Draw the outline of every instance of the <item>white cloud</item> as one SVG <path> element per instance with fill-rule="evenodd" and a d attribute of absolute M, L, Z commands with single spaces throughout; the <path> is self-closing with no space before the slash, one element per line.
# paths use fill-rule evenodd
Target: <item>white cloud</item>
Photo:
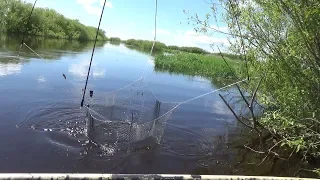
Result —
<path fill-rule="evenodd" d="M 83 6 L 88 13 L 94 15 L 100 15 L 104 1 L 105 0 L 77 0 L 77 3 Z M 113 7 L 112 3 L 108 0 L 106 2 L 106 7 L 113 8 Z"/>
<path fill-rule="evenodd" d="M 223 38 L 213 37 L 201 34 L 199 34 L 193 31 L 186 31 L 184 35 L 187 39 L 189 39 L 196 44 L 215 44 L 215 43 L 219 44 L 228 43 L 228 39 L 227 38 Z"/>
<path fill-rule="evenodd" d="M 0 76 L 5 76 L 9 75 L 16 74 L 20 73 L 22 68 L 22 64 L 0 64 Z"/>
<path fill-rule="evenodd" d="M 157 31 L 157 35 L 167 35 L 168 36 L 172 34 L 170 31 L 164 29 L 158 28 Z M 154 36 L 154 29 L 152 33 Z"/>
<path fill-rule="evenodd" d="M 37 7 L 43 7 L 44 8 L 53 6 L 55 3 L 55 1 L 44 1 L 46 2 L 41 1 L 37 1 L 36 6 Z M 35 0 L 23 0 L 24 2 L 34 4 L 35 2 Z"/>
<path fill-rule="evenodd" d="M 111 2 L 107 0 L 106 3 L 106 5 L 104 6 L 111 8 L 113 8 L 113 6 Z M 104 0 L 100 0 L 100 5 L 103 6 L 104 2 Z"/>
<path fill-rule="evenodd" d="M 182 30 L 178 30 L 172 33 L 169 31 L 162 29 L 161 29 L 157 31 L 158 35 L 159 33 L 158 40 L 167 44 L 168 45 L 186 46 L 190 46 L 202 48 L 208 51 L 212 51 L 211 47 L 209 46 L 213 44 L 221 46 L 221 45 L 225 46 L 229 46 L 229 42 L 226 36 L 210 36 L 202 34 L 196 33 L 195 31 L 189 30 L 184 31 Z M 222 30 L 227 30 L 226 26 L 218 29 Z"/>

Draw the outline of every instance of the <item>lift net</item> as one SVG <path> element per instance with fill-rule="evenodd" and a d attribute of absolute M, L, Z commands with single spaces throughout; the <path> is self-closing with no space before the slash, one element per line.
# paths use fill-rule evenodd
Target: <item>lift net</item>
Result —
<path fill-rule="evenodd" d="M 141 146 L 145 147 L 154 144 L 158 144 L 161 142 L 165 126 L 167 121 L 174 110 L 178 105 L 178 103 L 165 103 L 158 100 L 151 90 L 146 82 L 142 78 L 120 89 L 107 94 L 103 97 L 98 97 L 92 98 L 89 102 L 89 107 L 87 107 L 86 120 L 86 124 L 87 136 L 94 142 L 100 144 L 110 145 L 114 146 L 114 150 L 119 151 L 128 152 Z"/>
<path fill-rule="evenodd" d="M 92 143 L 102 148 L 106 155 L 122 154 L 125 156 L 134 151 L 145 148 L 148 148 L 161 143 L 168 120 L 173 112 L 178 106 L 208 95 L 220 90 L 228 88 L 245 80 L 239 81 L 219 89 L 179 102 L 162 102 L 157 98 L 145 80 L 145 70 L 142 77 L 130 84 L 112 92 L 106 94 L 103 92 L 96 91 L 92 98 L 91 93 L 86 95 L 85 121 L 81 120 L 83 113 L 79 109 L 69 108 L 62 108 L 60 112 L 52 111 L 51 107 L 33 113 L 17 126 L 26 125 L 33 129 L 42 129 L 45 131 L 61 131 L 66 132 L 70 135 L 82 140 L 85 134 Z M 211 149 L 211 144 L 199 135 L 194 133 L 185 131 L 189 140 L 195 137 L 199 146 L 190 145 L 188 149 L 194 152 L 201 152 L 207 154 Z M 155 20 L 154 39 L 150 54 L 151 57 L 156 40 L 156 36 L 157 0 L 155 0 Z M 24 45 L 26 47 L 40 58 L 43 59 L 38 53 L 22 41 L 20 48 Z M 163 142 L 168 145 L 180 141 L 186 143 L 176 138 L 170 138 L 171 141 L 165 140 Z M 174 129 L 175 134 L 182 133 L 181 128 L 170 125 Z M 43 115 L 47 115 L 47 120 L 42 119 Z M 59 119 L 57 123 L 51 119 Z M 176 154 L 186 154 L 184 153 L 179 153 L 175 151 Z M 88 68 L 88 75 L 91 73 Z M 92 149 L 89 145 L 87 149 Z M 67 121 L 60 120 L 65 118 Z M 65 75 L 63 74 L 64 78 L 67 79 Z M 100 22 L 102 17 L 101 13 Z"/>

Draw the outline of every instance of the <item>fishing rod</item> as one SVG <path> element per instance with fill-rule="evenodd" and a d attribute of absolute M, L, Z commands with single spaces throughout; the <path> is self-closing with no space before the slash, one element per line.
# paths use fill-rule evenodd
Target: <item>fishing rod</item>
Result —
<path fill-rule="evenodd" d="M 97 40 L 100 28 L 101 22 L 103 15 L 104 10 L 105 8 L 106 0 L 104 0 L 104 2 L 102 10 L 100 17 L 99 23 L 98 26 L 96 33 L 96 35 L 93 48 L 92 52 L 89 66 L 87 75 L 86 80 L 86 81 L 83 94 L 81 102 L 81 107 L 83 107 L 85 95 L 86 93 L 87 86 L 90 73 L 92 62 L 95 50 Z"/>
<path fill-rule="evenodd" d="M 25 37 L 25 35 L 28 31 L 28 26 L 30 22 L 32 13 L 33 13 L 35 6 L 38 0 L 35 0 L 35 1 L 32 8 L 31 12 L 30 12 L 26 26 L 26 29 L 24 33 L 23 34 L 22 40 L 20 46 L 19 50 L 18 55 L 19 56 L 22 45 L 26 43 L 24 43 Z"/>

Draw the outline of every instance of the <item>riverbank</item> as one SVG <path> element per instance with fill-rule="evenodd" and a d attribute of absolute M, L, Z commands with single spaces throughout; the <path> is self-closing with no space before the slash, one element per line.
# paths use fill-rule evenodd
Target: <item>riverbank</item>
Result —
<path fill-rule="evenodd" d="M 171 73 L 180 73 L 193 76 L 201 76 L 209 79 L 215 82 L 215 84 L 221 85 L 225 85 L 233 81 L 237 80 L 236 76 L 240 76 L 243 68 L 243 63 L 238 60 L 234 60 L 227 58 L 225 59 L 230 67 L 230 69 L 221 57 L 214 55 L 204 55 L 189 53 L 182 52 L 178 52 L 174 54 L 165 55 L 167 54 L 157 55 L 155 58 L 155 67 L 156 71 L 167 71 Z"/>
<path fill-rule="evenodd" d="M 150 52 L 151 48 L 153 45 L 153 41 L 143 40 L 129 39 L 122 42 L 126 45 L 126 46 L 131 47 L 135 49 L 147 52 Z M 156 42 L 153 48 L 153 52 L 160 52 L 164 51 L 167 47 L 164 43 L 158 42 Z"/>

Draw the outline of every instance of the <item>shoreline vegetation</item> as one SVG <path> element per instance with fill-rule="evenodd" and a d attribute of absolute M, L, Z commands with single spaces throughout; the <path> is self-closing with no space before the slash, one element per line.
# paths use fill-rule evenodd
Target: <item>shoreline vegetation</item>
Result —
<path fill-rule="evenodd" d="M 319 6 L 319 2 L 315 1 L 304 5 L 304 11 L 294 11 L 301 8 L 300 1 L 266 1 L 262 3 L 254 0 L 255 4 L 246 3 L 241 9 L 234 1 L 226 0 L 226 14 L 228 26 L 231 33 L 236 35 L 240 34 L 240 41 L 250 43 L 245 45 L 238 42 L 231 44 L 237 54 L 242 53 L 241 57 L 245 57 L 246 63 L 238 55 L 225 53 L 220 54 L 208 52 L 200 48 L 171 46 L 157 41 L 154 47 L 155 71 L 174 73 L 208 78 L 215 85 L 221 87 L 241 79 L 247 75 L 248 82 L 244 88 L 238 87 L 238 97 L 247 104 L 245 108 L 250 112 L 248 117 L 244 117 L 242 113 L 233 115 L 252 132 L 252 139 L 257 139 L 258 143 L 248 143 L 245 148 L 251 151 L 264 156 L 259 164 L 263 164 L 267 158 L 273 161 L 284 160 L 289 160 L 294 156 L 299 157 L 300 163 L 319 164 L 320 154 L 319 150 L 320 144 L 319 140 L 320 134 L 320 118 L 319 71 L 320 67 L 319 54 L 319 41 L 315 41 L 319 36 L 317 24 L 320 18 L 318 9 L 313 8 Z M 95 39 L 96 28 L 83 25 L 77 20 L 68 19 L 54 10 L 39 8 L 35 8 L 30 23 L 26 24 L 32 5 L 18 0 L 0 1 L 0 32 L 5 32 L 11 34 L 25 34 L 38 37 L 88 41 Z M 149 53 L 154 41 L 132 39 L 122 40 L 117 37 L 107 37 L 104 31 L 100 29 L 98 38 L 101 42 L 108 41 L 112 44 L 123 44 L 130 48 Z M 263 106 L 263 113 L 258 115 L 254 111 L 254 105 L 258 100 Z M 320 176 L 320 168 L 308 170 Z M 232 107 L 220 96 L 232 113 Z M 235 26 L 234 22 L 240 21 L 240 25 Z M 283 36 L 283 31 L 287 31 L 287 35 Z M 205 27 L 209 32 L 212 27 Z M 208 22 L 196 19 L 197 22 Z M 269 34 L 264 33 L 266 28 Z M 202 23 L 199 28 L 204 28 Z M 296 21 L 300 18 L 304 21 Z M 252 10 L 260 10 L 256 12 Z"/>
<path fill-rule="evenodd" d="M 210 54 L 202 55 L 204 54 L 200 54 L 181 52 L 173 54 L 164 54 L 156 55 L 155 60 L 155 71 L 166 71 L 172 73 L 177 73 L 194 76 L 199 76 L 204 77 L 210 80 L 215 86 L 221 87 L 239 80 L 237 76 L 241 76 L 241 72 L 244 68 L 242 62 L 236 59 L 225 58 L 228 64 L 228 66 L 222 58 L 216 55 Z M 230 70 L 228 67 L 229 64 Z"/>
<path fill-rule="evenodd" d="M 299 169 L 292 175 L 299 176 L 305 171 L 313 173 L 315 177 L 320 177 L 320 85 L 320 43 L 319 39 L 320 1 L 293 1 L 289 0 L 269 1 L 251 0 L 253 1 L 228 0 L 220 2 L 224 9 L 223 15 L 214 8 L 208 12 L 205 18 L 201 18 L 197 14 L 193 15 L 186 13 L 189 17 L 188 19 L 196 24 L 195 30 L 209 34 L 216 32 L 211 26 L 213 17 L 223 17 L 213 21 L 224 21 L 227 25 L 229 34 L 238 38 L 229 44 L 233 52 L 240 53 L 245 60 L 248 81 L 244 89 L 238 88 L 238 93 L 233 97 L 240 97 L 249 113 L 245 118 L 241 112 L 237 113 L 224 98 L 220 96 L 226 106 L 232 112 L 236 119 L 252 132 L 252 138 L 258 139 L 258 144 L 248 142 L 244 147 L 260 156 L 262 160 L 257 166 L 267 163 L 267 160 L 275 161 L 286 161 L 292 164 L 292 158 L 296 157 L 300 160 Z M 261 114 L 254 112 L 254 100 L 259 101 L 263 108 Z M 216 7 L 215 2 L 210 2 L 207 7 Z M 305 165 L 312 165 L 313 167 L 307 169 Z"/>
<path fill-rule="evenodd" d="M 28 20 L 29 15 L 33 4 L 24 2 L 20 0 L 12 0 L 10 1 L 0 1 L 0 9 L 3 9 L 0 13 L 0 31 L 9 34 L 21 35 L 24 34 L 30 37 L 35 36 L 44 38 L 73 40 L 86 41 L 94 40 L 96 34 L 97 28 L 83 25 L 77 20 L 68 19 L 54 10 L 46 8 L 42 8 L 36 7 L 31 15 L 29 24 Z M 176 73 L 181 73 L 189 75 L 198 75 L 218 81 L 233 79 L 231 73 L 222 59 L 217 55 L 197 47 L 181 47 L 169 45 L 157 41 L 153 49 L 156 55 L 155 62 L 157 71 L 166 71 Z M 129 48 L 145 52 L 149 52 L 153 44 L 153 41 L 132 39 L 122 40 L 118 37 L 107 37 L 104 30 L 100 30 L 98 34 L 98 41 L 107 41 L 112 44 L 118 44 L 123 43 Z M 229 59 L 238 59 L 236 55 L 228 54 L 223 55 Z M 230 61 L 232 67 L 236 66 L 240 61 Z M 157 54 L 170 53 L 170 56 Z"/>
<path fill-rule="evenodd" d="M 27 21 L 33 4 L 24 2 L 20 0 L 12 0 L 10 1 L 0 1 L 0 9 L 4 9 L 0 13 L 0 31 L 9 34 L 21 35 L 25 34 L 29 37 L 35 36 L 44 38 L 89 41 L 94 40 L 96 34 L 97 28 L 83 25 L 77 20 L 68 19 L 54 10 L 36 7 L 31 16 L 29 24 Z M 154 54 L 156 57 L 155 59 L 156 71 L 166 71 L 172 73 L 181 73 L 194 76 L 199 75 L 215 81 L 214 82 L 228 82 L 234 78 L 222 59 L 218 57 L 218 55 L 207 51 L 197 47 L 181 47 L 169 45 L 157 41 L 153 49 Z M 100 30 L 98 36 L 98 41 L 108 41 L 109 43 L 117 45 L 122 43 L 129 48 L 149 53 L 154 41 L 132 39 L 122 40 L 118 37 L 107 37 L 104 30 Z M 239 60 L 229 61 L 229 62 L 233 68 L 239 64 Z M 229 59 L 238 59 L 236 55 L 228 54 L 223 55 Z M 170 56 L 158 54 L 170 53 Z"/>
<path fill-rule="evenodd" d="M 31 36 L 39 36 L 48 38 L 69 39 L 84 41 L 89 40 L 94 40 L 96 35 L 97 28 L 83 25 L 77 20 L 69 19 L 52 9 L 46 8 L 42 8 L 36 7 L 31 15 L 29 23 L 28 20 L 33 4 L 24 2 L 20 0 L 11 0 L 9 1 L 0 1 L 0 31 L 5 32 L 9 34 L 23 34 Z M 99 30 L 98 36 L 98 40 L 107 40 L 104 30 Z"/>

